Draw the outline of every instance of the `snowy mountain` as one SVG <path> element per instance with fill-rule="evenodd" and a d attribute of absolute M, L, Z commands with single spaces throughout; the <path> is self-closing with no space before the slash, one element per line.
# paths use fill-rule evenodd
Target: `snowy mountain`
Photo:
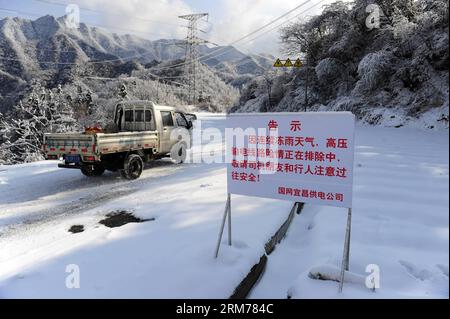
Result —
<path fill-rule="evenodd" d="M 151 41 L 132 35 L 119 35 L 97 27 L 91 27 L 81 22 L 78 29 L 70 28 L 66 22 L 66 17 L 57 18 L 47 15 L 33 21 L 28 19 L 8 17 L 0 21 L 0 101 L 3 106 L 7 105 L 11 106 L 16 103 L 27 83 L 34 79 L 42 80 L 50 87 L 54 87 L 58 84 L 70 83 L 85 75 L 109 77 L 116 77 L 122 74 L 130 75 L 132 71 L 142 69 L 144 65 L 156 61 L 170 61 L 184 58 L 185 52 L 183 41 L 170 39 Z M 199 55 L 209 55 L 200 61 L 210 67 L 220 69 L 224 62 L 237 72 L 230 75 L 234 77 L 244 74 L 260 74 L 270 66 L 270 62 L 247 55 L 232 47 L 210 47 L 203 45 L 199 47 Z M 111 61 L 106 63 L 102 61 Z"/>
<path fill-rule="evenodd" d="M 8 17 L 0 21 L 0 36 L 2 57 L 10 59 L 18 59 L 19 64 L 26 69 L 39 66 L 39 62 L 52 62 L 56 63 L 73 62 L 86 62 L 92 60 L 102 60 L 119 58 L 123 62 L 134 59 L 144 64 L 156 60 L 162 61 L 179 59 L 184 57 L 185 51 L 183 41 L 163 39 L 154 41 L 147 40 L 133 35 L 119 35 L 97 27 L 91 27 L 81 22 L 78 29 L 69 28 L 64 17 L 57 18 L 47 15 L 33 21 L 25 19 Z M 223 62 L 236 62 L 249 56 L 232 47 L 221 47 L 211 48 L 202 44 L 199 48 L 200 54 L 207 54 L 216 51 L 222 54 L 204 62 L 209 65 L 213 65 Z M 0 65 L 12 73 L 17 74 L 16 70 L 3 61 Z M 226 50 L 225 54 L 221 53 Z"/>

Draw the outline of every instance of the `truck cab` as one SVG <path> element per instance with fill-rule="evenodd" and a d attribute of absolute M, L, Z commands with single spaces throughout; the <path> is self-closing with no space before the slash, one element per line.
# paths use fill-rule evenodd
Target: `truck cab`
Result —
<path fill-rule="evenodd" d="M 118 104 L 115 109 L 114 116 L 114 122 L 119 132 L 135 132 L 150 131 L 157 132 L 159 136 L 159 153 L 169 153 L 173 145 L 188 135 L 193 126 L 191 118 L 196 116 L 191 114 L 187 115 L 173 107 L 169 106 L 157 105 L 152 102 L 142 101 L 127 101 Z"/>

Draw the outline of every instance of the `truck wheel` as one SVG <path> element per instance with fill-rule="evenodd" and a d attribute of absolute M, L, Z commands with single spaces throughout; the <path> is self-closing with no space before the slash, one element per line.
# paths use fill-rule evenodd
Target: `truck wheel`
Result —
<path fill-rule="evenodd" d="M 102 165 L 90 165 L 86 166 L 82 166 L 81 169 L 82 174 L 89 177 L 96 177 L 100 176 L 104 173 L 105 169 Z"/>
<path fill-rule="evenodd" d="M 171 155 L 171 159 L 176 163 L 179 164 L 185 162 L 186 158 L 186 144 L 183 142 L 175 144 L 173 147 L 172 147 L 170 155 Z"/>
<path fill-rule="evenodd" d="M 138 155 L 134 154 L 130 154 L 126 159 L 124 163 L 124 169 L 120 170 L 121 176 L 127 179 L 132 180 L 139 178 L 143 170 L 143 166 L 144 166 L 142 158 Z"/>

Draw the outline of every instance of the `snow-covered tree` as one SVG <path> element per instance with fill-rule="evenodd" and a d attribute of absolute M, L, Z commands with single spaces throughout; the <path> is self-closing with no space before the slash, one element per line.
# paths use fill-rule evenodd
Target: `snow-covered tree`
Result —
<path fill-rule="evenodd" d="M 403 118 L 414 119 L 435 108 L 440 110 L 433 113 L 442 114 L 442 122 L 430 124 L 429 128 L 439 126 L 448 115 L 449 49 L 448 0 L 355 0 L 351 2 L 337 2 L 326 6 L 321 14 L 306 19 L 302 18 L 281 29 L 280 36 L 285 57 L 295 58 L 300 57 L 305 64 L 302 68 L 275 75 L 269 81 L 273 83 L 271 91 L 270 111 L 293 111 L 304 110 L 307 103 L 310 110 L 350 110 L 360 118 L 378 118 L 373 123 L 382 122 L 382 114 L 398 113 Z M 255 77 L 252 82 L 244 87 L 239 101 L 233 106 L 232 111 L 258 111 L 267 109 L 267 82 Z M 378 5 L 380 16 L 380 25 L 370 29 L 366 23 L 369 14 L 367 10 L 369 5 Z M 276 83 L 283 83 L 279 99 L 273 99 Z M 440 121 L 439 118 L 426 117 L 433 121 Z M 283 76 L 291 79 L 282 82 Z M 390 109 L 387 113 L 382 110 Z"/>
<path fill-rule="evenodd" d="M 394 67 L 394 61 L 392 53 L 388 51 L 377 51 L 379 52 L 370 53 L 365 56 L 361 61 L 358 66 L 358 74 L 360 78 L 355 87 L 355 93 L 360 93 L 362 94 L 370 92 L 376 88 L 378 84 L 388 81 L 390 74 Z"/>
<path fill-rule="evenodd" d="M 30 162 L 35 160 L 42 159 L 42 145 L 44 133 L 51 132 L 67 132 L 78 128 L 77 123 L 73 117 L 73 112 L 65 97 L 61 87 L 54 90 L 48 90 L 44 88 L 39 84 L 35 84 L 27 98 L 16 105 L 12 114 L 0 116 L 0 133 L 2 142 L 0 146 L 2 157 L 1 161 L 5 163 Z"/>

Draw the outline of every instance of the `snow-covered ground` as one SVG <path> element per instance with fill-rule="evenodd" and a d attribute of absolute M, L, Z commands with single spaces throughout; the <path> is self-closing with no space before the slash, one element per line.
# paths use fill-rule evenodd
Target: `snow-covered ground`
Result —
<path fill-rule="evenodd" d="M 226 198 L 226 170 L 224 164 L 173 164 L 168 159 L 151 163 L 139 180 L 129 182 L 119 178 L 118 174 L 108 173 L 97 179 L 86 178 L 77 171 L 58 169 L 55 162 L 42 162 L 13 166 L 0 166 L 0 298 L 26 297 L 95 298 L 227 298 L 264 252 L 264 245 L 289 214 L 293 203 L 274 200 L 236 196 L 232 196 L 233 247 L 227 246 L 225 233 L 218 260 L 213 255 Z M 339 267 L 341 263 L 346 216 L 346 209 L 306 205 L 301 215 L 296 216 L 286 238 L 269 257 L 266 272 L 250 297 L 284 298 L 339 297 L 349 298 L 412 297 L 448 297 L 449 222 L 448 209 L 448 131 L 435 132 L 406 129 L 358 127 L 356 134 L 355 185 L 350 270 L 364 278 L 366 265 L 377 264 L 380 268 L 381 288 L 373 292 L 357 282 L 345 284 L 343 295 L 338 295 L 336 282 L 309 279 L 308 272 L 314 267 Z M 118 210 L 127 210 L 142 218 L 154 218 L 156 220 L 110 228 L 98 223 L 106 214 Z M 76 264 L 80 271 L 80 288 L 68 289 L 66 285 L 66 266 Z M 202 129 L 211 127 L 224 128 L 224 117 L 202 114 Z M 84 225 L 84 231 L 76 234 L 67 231 L 73 225 Z M 218 143 L 207 149 L 223 150 L 222 144 Z M 202 150 L 194 147 L 193 152 L 197 157 Z"/>
<path fill-rule="evenodd" d="M 346 210 L 330 207 L 306 206 L 301 215 L 294 220 L 287 237 L 270 257 L 265 275 L 252 294 L 252 298 L 285 298 L 289 295 L 294 298 L 449 298 L 449 169 L 448 130 L 439 133 L 419 130 L 371 127 L 358 127 L 356 133 L 356 146 L 350 263 L 350 271 L 364 277 L 360 284 L 345 284 L 342 295 L 337 295 L 337 282 L 313 280 L 308 277 L 309 270 L 317 266 L 339 269 L 341 265 L 346 218 Z M 380 288 L 375 292 L 364 287 L 366 266 L 372 264 L 378 265 L 380 272 Z"/>
<path fill-rule="evenodd" d="M 139 180 L 128 182 L 111 173 L 97 179 L 86 178 L 77 171 L 58 169 L 55 162 L 42 162 L 1 168 L 0 177 L 0 298 L 30 297 L 145 298 L 225 298 L 231 295 L 234 289 L 264 252 L 264 244 L 289 214 L 293 203 L 232 196 L 234 246 L 228 247 L 224 236 L 219 258 L 214 260 L 215 247 L 226 200 L 226 168 L 223 164 L 208 165 L 194 164 L 176 165 L 162 159 L 148 166 Z M 98 223 L 107 213 L 118 210 L 132 210 L 137 217 L 156 219 L 142 223 L 135 223 L 116 228 L 108 228 Z M 80 289 L 66 289 L 66 266 L 78 264 L 80 272 Z M 202 127 L 224 127 L 223 116 L 202 116 Z M 73 234 L 67 231 L 73 225 L 84 225 L 85 232 Z M 222 151 L 221 144 L 209 148 Z"/>

